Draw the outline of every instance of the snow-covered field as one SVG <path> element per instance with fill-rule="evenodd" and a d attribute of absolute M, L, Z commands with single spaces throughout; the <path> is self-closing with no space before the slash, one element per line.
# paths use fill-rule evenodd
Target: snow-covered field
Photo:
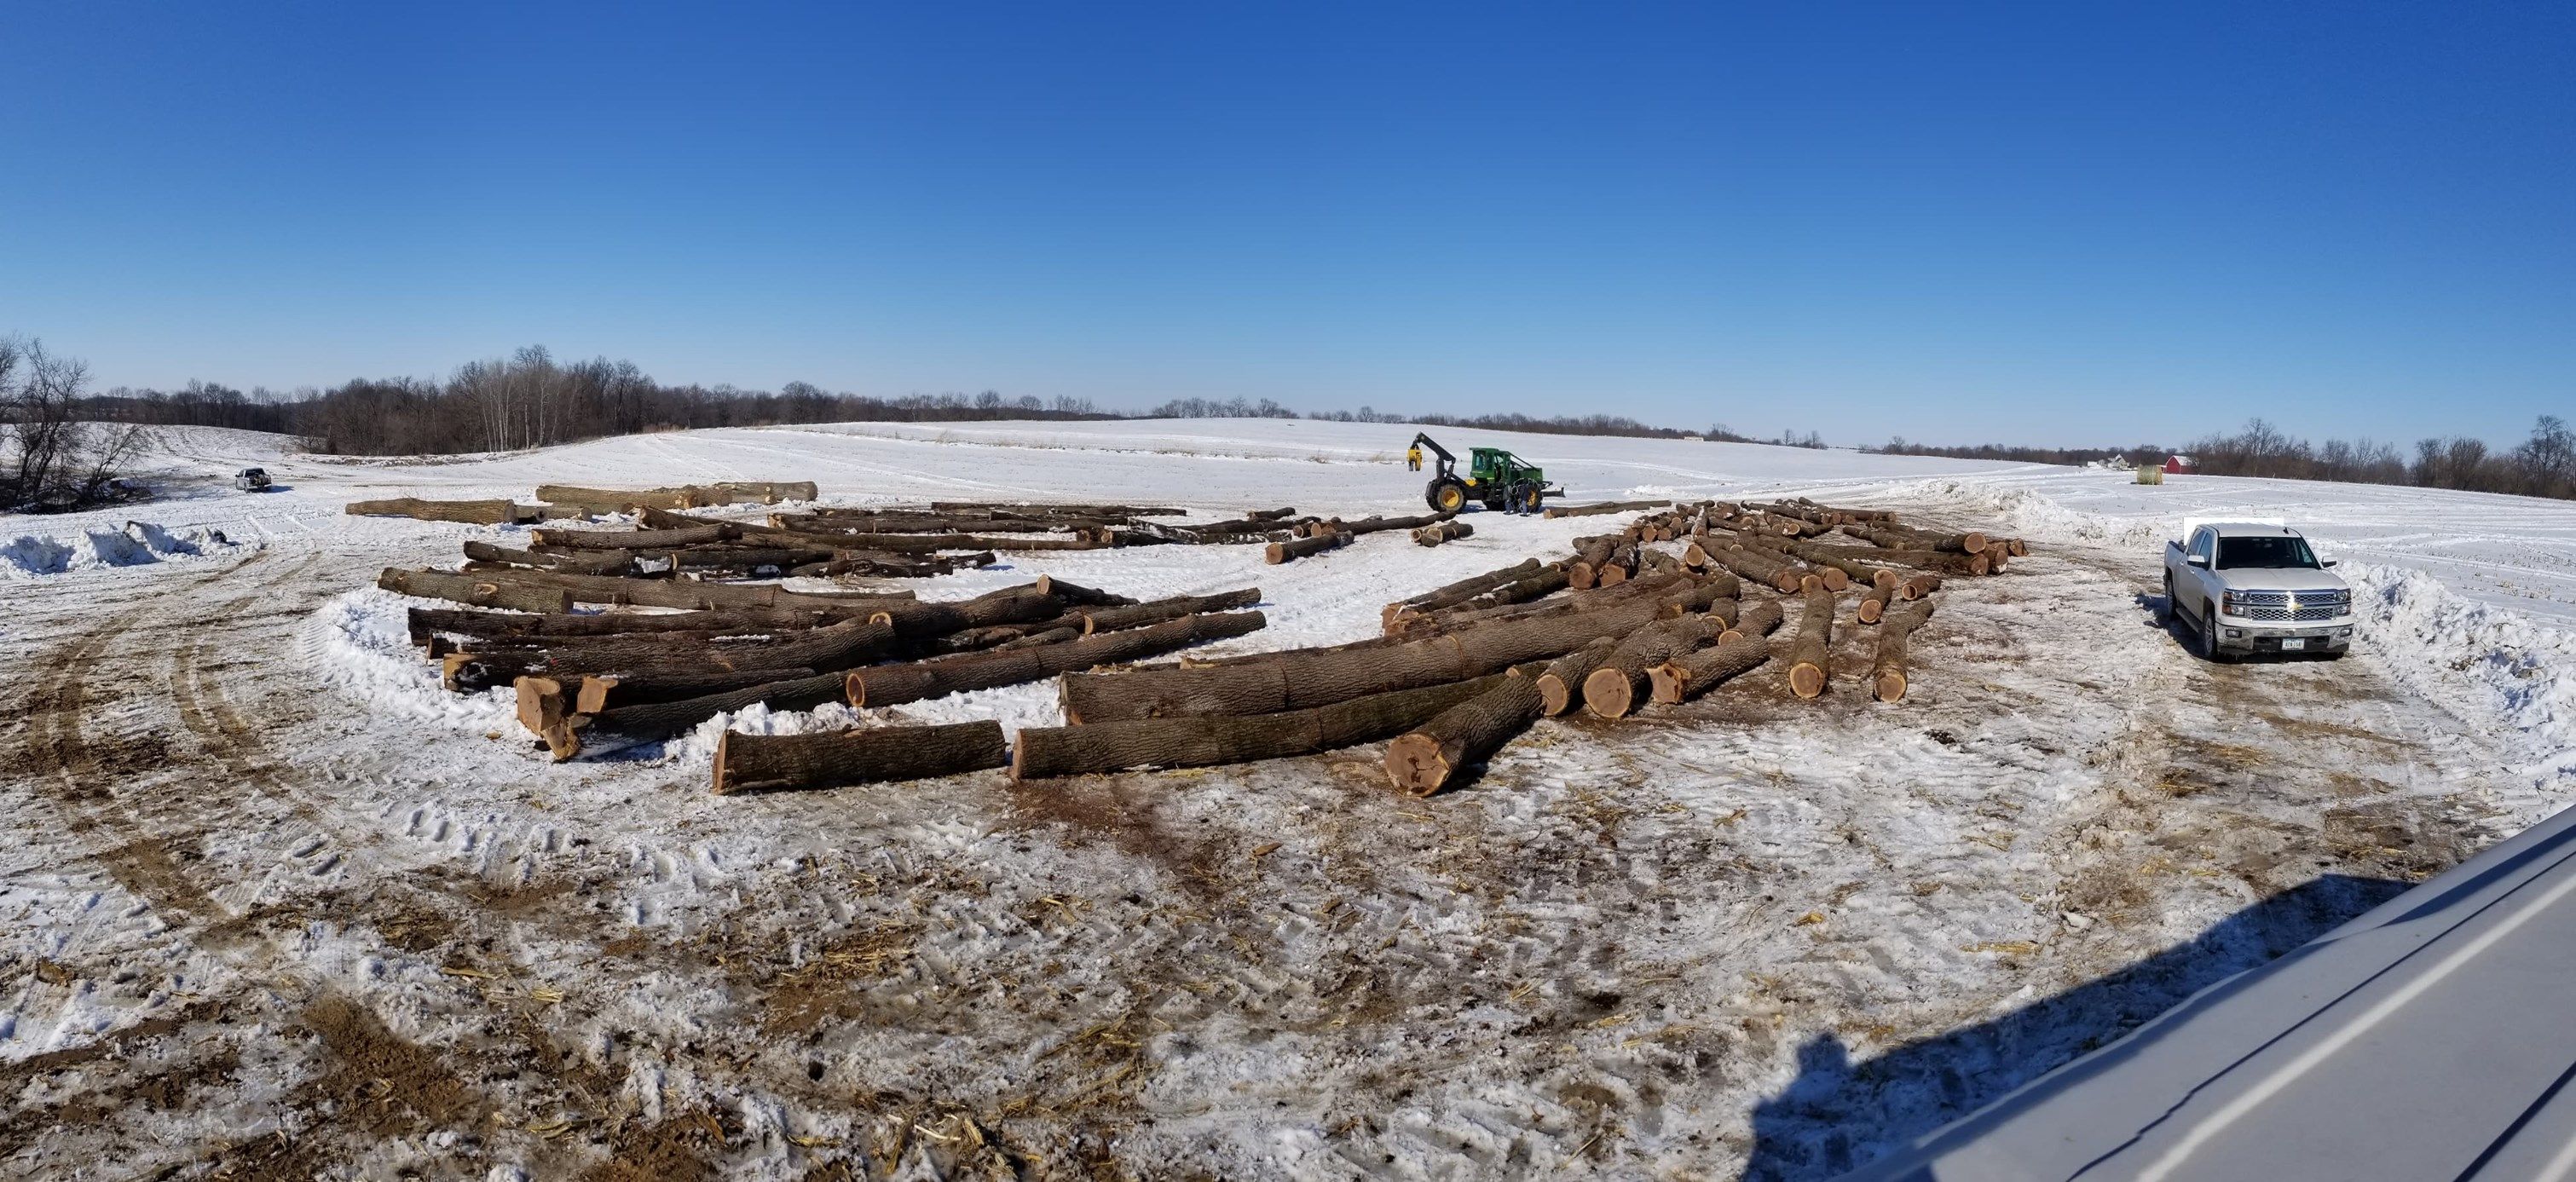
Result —
<path fill-rule="evenodd" d="M 999 772 L 899 787 L 719 801 L 706 793 L 709 732 L 624 758 L 555 766 L 527 746 L 499 699 L 446 696 L 400 633 L 402 599 L 371 589 L 376 568 L 452 561 L 459 540 L 516 531 L 341 516 L 359 496 L 527 496 L 532 485 L 811 478 L 842 504 L 952 498 L 1165 501 L 1216 514 L 1277 505 L 1348 515 L 1418 506 L 1422 480 L 1400 464 L 1411 428 L 1285 421 L 838 426 L 641 436 L 523 454 L 355 463 L 291 454 L 263 435 L 170 431 L 155 480 L 175 499 L 77 516 L 0 519 L 0 784 L 9 809 L 0 861 L 0 1172 L 54 1176 L 839 1177 L 979 1175 L 1013 1162 L 1073 1173 L 1240 1177 L 1827 1176 L 1994 1095 L 2567 803 L 2576 768 L 2576 507 L 2509 498 L 2289 482 L 2188 479 L 2142 488 L 2116 473 L 1705 443 L 1433 431 L 1451 448 L 1499 444 L 1541 463 L 1577 498 L 1806 494 L 2027 535 L 2042 549 L 2001 577 L 1957 583 L 1919 641 L 1916 692 L 1890 707 L 1848 688 L 1798 706 L 1764 676 L 1623 725 L 1545 722 L 1466 789 L 1424 802 L 1389 794 L 1368 750 L 1240 768 L 1015 785 Z M 1064 553 L 923 583 L 925 596 L 961 596 L 1047 572 L 1142 597 L 1259 584 L 1272 626 L 1226 647 L 1263 649 L 1367 636 L 1388 599 L 1540 553 L 1601 525 L 1479 515 L 1474 539 L 1426 551 L 1395 535 L 1278 568 L 1235 546 Z M 2184 515 L 2240 512 L 2302 523 L 2366 592 L 2364 641 L 2343 663 L 2204 665 L 2154 624 L 2157 546 Z M 1029 685 L 857 717 L 1057 722 L 1050 689 Z M 732 719 L 744 729 L 848 724 L 826 712 Z M 285 488 L 250 497 L 224 478 L 262 463 Z"/>

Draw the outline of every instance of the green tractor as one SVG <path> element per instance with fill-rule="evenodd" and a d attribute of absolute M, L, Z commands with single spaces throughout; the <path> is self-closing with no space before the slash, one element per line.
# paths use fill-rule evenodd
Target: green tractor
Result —
<path fill-rule="evenodd" d="M 1501 448 L 1471 447 L 1470 465 L 1463 478 L 1456 470 L 1456 456 L 1421 432 L 1411 444 L 1416 451 L 1426 449 L 1437 457 L 1436 476 L 1427 484 L 1426 501 L 1436 511 L 1451 513 L 1462 511 L 1470 500 L 1479 500 L 1488 509 L 1517 513 L 1537 513 L 1547 496 L 1563 496 L 1563 489 L 1548 487 L 1542 469 Z"/>

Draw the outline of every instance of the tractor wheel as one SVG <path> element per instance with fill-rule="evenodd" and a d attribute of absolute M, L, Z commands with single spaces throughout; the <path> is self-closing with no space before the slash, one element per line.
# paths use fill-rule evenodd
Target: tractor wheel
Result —
<path fill-rule="evenodd" d="M 1515 487 L 1512 494 L 1513 505 L 1522 514 L 1537 515 L 1543 510 L 1543 487 L 1533 483 L 1525 483 Z"/>
<path fill-rule="evenodd" d="M 1426 498 L 1430 507 L 1436 511 L 1446 513 L 1457 513 L 1463 509 L 1467 501 L 1467 491 L 1463 482 L 1454 477 L 1443 476 L 1429 483 L 1426 493 Z"/>

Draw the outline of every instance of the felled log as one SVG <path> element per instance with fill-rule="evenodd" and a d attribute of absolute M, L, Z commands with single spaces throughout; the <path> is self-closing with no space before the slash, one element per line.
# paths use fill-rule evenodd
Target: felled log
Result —
<path fill-rule="evenodd" d="M 1021 635 L 1002 642 L 994 647 L 998 649 L 1014 649 L 1081 639 L 1085 634 L 1075 627 L 1059 627 L 1049 630 L 1025 632 Z"/>
<path fill-rule="evenodd" d="M 1392 784 L 1414 796 L 1430 796 L 1449 786 L 1468 767 L 1485 761 L 1549 710 L 1537 674 L 1525 667 L 1507 673 L 1484 691 L 1459 702 L 1390 743 L 1383 762 Z M 1570 677 L 1574 683 L 1618 645 L 1617 637 L 1601 637 L 1549 664 L 1544 673 L 1555 673 L 1561 688 Z"/>
<path fill-rule="evenodd" d="M 1034 584 L 1005 588 L 961 601 L 910 601 L 885 603 L 870 612 L 867 619 L 889 625 L 897 636 L 917 638 L 1000 624 L 1028 623 L 1053 618 L 1063 611 L 1063 601 Z"/>
<path fill-rule="evenodd" d="M 479 607 L 546 613 L 569 613 L 574 597 L 562 589 L 528 585 L 489 575 L 475 576 L 387 568 L 381 572 L 377 584 L 381 589 L 415 597 L 443 599 Z"/>
<path fill-rule="evenodd" d="M 1590 589 L 1598 584 L 1600 574 L 1620 544 L 1616 535 L 1598 535 L 1575 539 L 1576 557 L 1567 567 L 1569 586 L 1577 590 Z"/>
<path fill-rule="evenodd" d="M 502 584 L 569 592 L 573 602 L 616 606 L 627 605 L 707 610 L 741 608 L 810 608 L 837 614 L 865 614 L 884 606 L 887 600 L 909 600 L 911 592 L 871 592 L 865 595 L 835 595 L 792 592 L 774 584 L 737 584 L 674 579 L 644 579 L 580 575 L 549 571 L 522 570 L 484 573 L 477 578 Z"/>
<path fill-rule="evenodd" d="M 1447 635 L 1337 653 L 1283 652 L 1266 661 L 1221 667 L 1065 676 L 1060 690 L 1067 720 L 1075 725 L 1143 718 L 1270 713 L 1327 704 L 1349 698 L 1485 676 L 1524 662 L 1562 655 L 1604 635 L 1618 635 L 1657 618 L 1663 605 L 1649 598 L 1603 610 L 1508 622 Z"/>
<path fill-rule="evenodd" d="M 1897 598 L 1904 600 L 1909 600 L 1925 598 L 1941 587 L 1940 575 L 1929 573 L 1922 573 L 1912 576 L 1899 586 Z"/>
<path fill-rule="evenodd" d="M 1296 509 L 1292 507 L 1283 507 L 1276 509 L 1247 511 L 1244 515 L 1245 519 L 1255 521 L 1279 521 L 1296 515 Z"/>
<path fill-rule="evenodd" d="M 618 531 L 581 529 L 537 529 L 530 532 L 535 544 L 575 550 L 609 550 L 666 549 L 695 546 L 738 539 L 743 535 L 739 527 L 731 522 L 674 529 Z"/>
<path fill-rule="evenodd" d="M 570 711 L 564 684 L 558 679 L 531 676 L 519 678 L 515 684 L 516 719 L 530 732 L 542 736 L 548 728 L 560 725 Z"/>
<path fill-rule="evenodd" d="M 855 708 L 883 706 L 1032 681 L 1102 665 L 1122 663 L 1196 644 L 1244 635 L 1266 626 L 1266 618 L 1258 611 L 1184 617 L 1136 629 L 1107 633 L 1067 642 L 1015 649 L 1002 649 L 851 670 L 844 679 L 844 699 Z"/>
<path fill-rule="evenodd" d="M 997 559 L 990 551 L 968 554 L 908 555 L 863 554 L 843 552 L 827 561 L 805 563 L 789 568 L 787 574 L 802 577 L 837 578 L 852 576 L 875 577 L 933 577 L 961 569 L 973 569 L 992 565 Z"/>
<path fill-rule="evenodd" d="M 818 492 L 813 482 L 728 482 L 715 484 L 634 490 L 604 489 L 562 485 L 539 485 L 536 490 L 537 500 L 580 507 L 599 513 L 633 512 L 648 508 L 677 509 L 738 503 L 774 504 L 782 500 L 813 500 Z"/>
<path fill-rule="evenodd" d="M 645 614 L 623 613 L 591 614 L 509 614 L 448 609 L 411 608 L 408 612 L 408 629 L 413 644 L 426 644 L 431 636 L 442 633 L 489 640 L 509 640 L 525 638 L 675 632 L 751 635 L 779 629 L 813 628 L 837 617 L 818 611 L 791 608 Z"/>
<path fill-rule="evenodd" d="M 1546 664 L 1537 674 L 1528 678 L 1538 693 L 1539 713 L 1544 716 L 1559 716 L 1569 712 L 1580 703 L 1582 682 L 1616 650 L 1624 638 L 1617 636 L 1602 636 Z"/>
<path fill-rule="evenodd" d="M 1264 562 L 1275 565 L 1349 545 L 1355 539 L 1348 533 L 1326 532 L 1321 534 L 1268 544 Z"/>
<path fill-rule="evenodd" d="M 824 671 L 808 667 L 758 667 L 752 668 L 614 675 L 602 674 L 582 675 L 572 690 L 571 713 L 593 715 L 621 706 L 681 700 L 764 684 L 810 678 Z M 533 728 L 542 736 L 543 728 Z"/>
<path fill-rule="evenodd" d="M 1763 637 L 1729 634 L 1735 638 L 1664 661 L 1647 670 L 1653 702 L 1676 704 L 1766 663 L 1771 654 L 1771 646 Z"/>
<path fill-rule="evenodd" d="M 713 793 L 719 795 L 764 791 L 815 789 L 929 778 L 1005 766 L 1008 754 L 1004 733 L 997 721 L 981 720 L 944 725 L 877 727 L 825 733 L 763 736 L 729 731 L 720 737 L 714 762 Z"/>
<path fill-rule="evenodd" d="M 1873 625 L 1881 622 L 1891 598 L 1895 597 L 1901 584 L 1893 585 L 1877 585 L 1869 588 L 1860 596 L 1855 608 L 1855 618 L 1860 624 Z"/>
<path fill-rule="evenodd" d="M 474 692 L 530 674 L 564 679 L 591 674 L 625 677 L 662 677 L 730 671 L 799 669 L 810 673 L 844 669 L 881 657 L 895 640 L 886 624 L 848 619 L 828 627 L 800 631 L 773 638 L 751 638 L 719 643 L 701 639 L 704 634 L 660 633 L 554 638 L 542 646 L 469 646 L 447 658 L 443 676 L 450 691 Z M 759 683 L 755 679 L 736 679 L 728 687 Z"/>
<path fill-rule="evenodd" d="M 1703 612 L 1723 629 L 1732 628 L 1735 622 L 1741 618 L 1744 608 L 1740 600 L 1732 597 L 1721 597 L 1711 602 Z"/>
<path fill-rule="evenodd" d="M 1011 766 L 1015 779 L 1031 779 L 1116 771 L 1139 767 L 1197 767 L 1318 753 L 1384 738 L 1418 726 L 1460 702 L 1475 697 L 1508 678 L 1499 674 L 1475 679 L 1350 698 L 1315 707 L 1253 716 L 1158 718 L 1021 730 Z"/>
<path fill-rule="evenodd" d="M 1614 719 L 1623 717 L 1644 702 L 1649 685 L 1648 669 L 1713 643 L 1724 628 L 1705 614 L 1693 614 L 1651 625 L 1628 636 L 1581 682 L 1585 708 L 1597 717 Z"/>
<path fill-rule="evenodd" d="M 989 514 L 964 514 L 958 515 L 891 512 L 864 513 L 823 509 L 801 514 L 770 514 L 766 522 L 773 527 L 811 533 L 841 532 L 852 533 L 996 533 L 1096 531 L 1122 522 L 1116 520 L 1061 517 L 1018 517 Z"/>
<path fill-rule="evenodd" d="M 1823 692 L 1829 680 L 1831 628 L 1835 612 L 1835 597 L 1829 592 L 1818 589 L 1806 592 L 1800 628 L 1792 643 L 1787 683 L 1791 692 L 1800 699 L 1813 699 Z"/>
<path fill-rule="evenodd" d="M 1390 629 L 1401 616 L 1425 613 L 1468 601 L 1488 591 L 1534 574 L 1541 568 L 1538 559 L 1530 558 L 1512 566 L 1463 579 L 1428 592 L 1389 604 L 1382 611 L 1382 624 Z"/>
<path fill-rule="evenodd" d="M 809 710 L 844 697 L 844 673 L 835 671 L 797 679 L 770 682 L 728 691 L 675 700 L 611 707 L 596 714 L 575 714 L 546 729 L 543 735 L 556 761 L 571 760 L 585 751 L 599 752 L 635 744 L 670 739 L 716 716 L 763 703 L 783 712 Z"/>
<path fill-rule="evenodd" d="M 503 547 L 484 542 L 468 540 L 461 548 L 465 556 L 475 562 L 595 575 L 623 575 L 633 572 L 633 555 L 622 551 L 607 551 L 578 555 L 540 553 Z"/>
<path fill-rule="evenodd" d="M 1804 572 L 1770 552 L 1758 549 L 1736 548 L 1721 545 L 1711 548 L 1695 542 L 1686 553 L 1686 560 L 1696 568 L 1718 567 L 1786 594 L 1800 591 Z"/>
<path fill-rule="evenodd" d="M 532 507 L 520 506 L 507 499 L 494 500 L 441 501 L 410 498 L 350 502 L 345 506 L 345 513 L 351 515 L 404 517 L 422 520 L 455 522 L 473 524 L 508 524 L 534 519 L 538 512 Z"/>
<path fill-rule="evenodd" d="M 1904 697 L 1908 687 L 1907 656 L 1911 633 L 1932 615 L 1934 601 L 1927 599 L 1884 617 L 1880 628 L 1871 673 L 1874 695 L 1882 702 L 1898 702 Z"/>
<path fill-rule="evenodd" d="M 1552 507 L 1543 510 L 1542 517 L 1548 519 L 1595 515 L 1670 507 L 1672 502 L 1668 500 L 1647 500 Z"/>
<path fill-rule="evenodd" d="M 1443 521 L 1412 530 L 1411 537 L 1416 543 L 1428 547 L 1435 546 L 1472 535 L 1473 527 L 1467 522 Z"/>
<path fill-rule="evenodd" d="M 941 513 L 978 511 L 1023 514 L 1058 514 L 1089 517 L 1144 517 L 1185 515 L 1189 510 L 1175 507 L 1138 506 L 1078 503 L 981 502 L 971 501 L 934 501 L 929 504 L 929 511 Z"/>
<path fill-rule="evenodd" d="M 1719 638 L 1721 643 L 1748 636 L 1764 637 L 1777 630 L 1784 620 L 1784 611 L 1779 601 L 1767 599 L 1745 605 L 1740 616 Z"/>
<path fill-rule="evenodd" d="M 1980 532 L 1944 535 L 1906 529 L 1875 527 L 1857 524 L 1842 526 L 1842 532 L 1868 541 L 1883 548 L 1898 550 L 1922 550 L 1973 555 L 1983 552 L 1987 548 L 1988 538 Z"/>
<path fill-rule="evenodd" d="M 1196 614 L 1226 611 L 1254 606 L 1261 600 L 1261 590 L 1255 586 L 1205 595 L 1172 597 L 1148 602 L 1113 606 L 1084 606 L 1061 618 L 1063 625 L 1079 627 L 1085 634 L 1123 630 Z"/>

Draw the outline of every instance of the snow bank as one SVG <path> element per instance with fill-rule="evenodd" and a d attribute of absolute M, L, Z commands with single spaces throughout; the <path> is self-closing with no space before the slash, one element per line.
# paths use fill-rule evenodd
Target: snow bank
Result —
<path fill-rule="evenodd" d="M 2424 571 L 2372 564 L 2346 564 L 2339 569 L 2354 586 L 2358 634 L 2399 682 L 2485 733 L 2506 735 L 2524 755 L 2525 763 L 2511 769 L 2519 783 L 2505 790 L 2501 803 L 2526 825 L 2562 808 L 2576 791 L 2576 633 L 2543 624 L 2521 613 L 2464 597 Z"/>
<path fill-rule="evenodd" d="M 45 535 L 23 535 L 0 545 L 0 578 L 23 578 L 84 570 L 142 565 L 180 557 L 190 557 L 237 548 L 219 531 L 204 527 L 186 527 L 174 530 L 143 522 L 128 522 L 122 530 L 84 530 L 70 543 Z"/>
<path fill-rule="evenodd" d="M 470 695 L 453 694 L 442 687 L 437 664 L 423 660 L 409 640 L 407 608 L 435 604 L 371 587 L 338 595 L 308 617 L 300 640 L 306 662 L 317 680 L 375 709 L 400 717 L 447 723 L 463 729 L 498 730 L 518 728 L 513 690 L 501 687 Z"/>
<path fill-rule="evenodd" d="M 2178 522 L 2160 518 L 2116 518 L 2070 508 L 2042 494 L 2024 488 L 2001 486 L 1974 479 L 1934 479 L 1894 484 L 1886 490 L 1889 500 L 1932 499 L 1961 505 L 2010 528 L 1999 531 L 2035 538 L 2082 541 L 2121 546 L 2152 545 L 2178 535 Z"/>

